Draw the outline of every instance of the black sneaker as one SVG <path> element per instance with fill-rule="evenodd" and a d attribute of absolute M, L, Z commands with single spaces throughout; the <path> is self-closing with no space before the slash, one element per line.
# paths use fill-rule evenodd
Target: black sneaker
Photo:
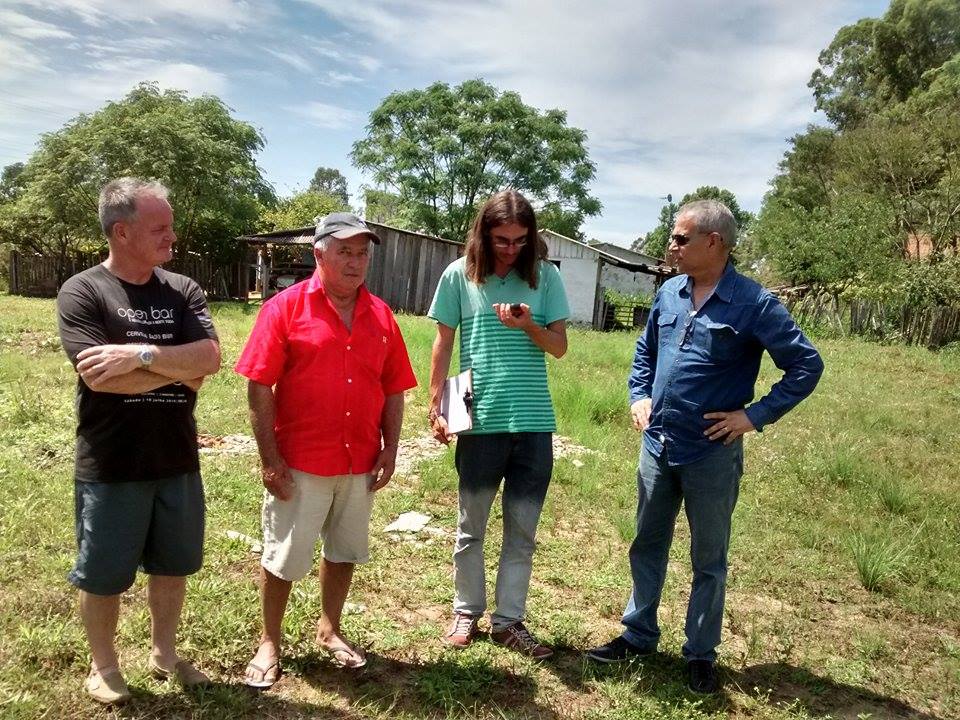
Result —
<path fill-rule="evenodd" d="M 718 676 L 714 663 L 707 660 L 690 660 L 687 665 L 688 673 L 688 686 L 691 692 L 699 694 L 716 694 L 719 688 Z"/>
<path fill-rule="evenodd" d="M 590 649 L 586 653 L 586 657 L 592 660 L 603 663 L 616 663 L 629 661 L 636 658 L 647 657 L 654 654 L 657 646 L 647 647 L 636 646 L 620 636 L 604 645 Z"/>

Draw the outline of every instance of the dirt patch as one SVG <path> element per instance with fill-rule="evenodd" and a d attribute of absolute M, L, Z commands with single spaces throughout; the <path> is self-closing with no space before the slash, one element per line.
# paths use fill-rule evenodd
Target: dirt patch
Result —
<path fill-rule="evenodd" d="M 198 433 L 197 443 L 201 453 L 246 454 L 252 454 L 257 452 L 257 446 L 254 437 L 242 434 L 226 435 L 222 436 Z"/>
<path fill-rule="evenodd" d="M 564 458 L 573 459 L 577 459 L 584 455 L 596 454 L 596 451 L 576 443 L 571 439 L 555 434 L 553 437 L 553 449 L 554 459 L 560 459 Z"/>
<path fill-rule="evenodd" d="M 39 331 L 26 330 L 14 335 L 0 337 L 0 345 L 16 349 L 27 355 L 37 355 L 43 352 L 59 352 L 61 348 L 61 343 L 58 335 Z"/>
<path fill-rule="evenodd" d="M 400 441 L 397 456 L 395 474 L 401 476 L 408 476 L 412 474 L 420 462 L 440 456 L 446 451 L 445 447 L 438 442 L 430 435 L 420 435 Z"/>
<path fill-rule="evenodd" d="M 399 476 L 408 476 L 412 474 L 419 463 L 424 460 L 429 460 L 444 454 L 446 448 L 427 434 L 401 440 L 399 444 L 395 473 Z M 252 454 L 257 453 L 257 446 L 254 437 L 245 434 L 215 435 L 204 433 L 198 433 L 198 446 L 201 453 Z M 554 458 L 575 458 L 597 452 L 586 447 L 577 444 L 568 438 L 556 435 L 553 439 Z"/>

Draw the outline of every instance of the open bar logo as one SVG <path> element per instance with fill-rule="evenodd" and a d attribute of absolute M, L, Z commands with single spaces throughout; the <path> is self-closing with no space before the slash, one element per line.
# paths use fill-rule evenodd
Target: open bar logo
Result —
<path fill-rule="evenodd" d="M 174 312 L 172 309 L 162 308 L 158 309 L 151 306 L 148 310 L 129 308 L 117 308 L 117 313 L 120 317 L 135 323 L 148 324 L 165 324 L 174 322 Z"/>

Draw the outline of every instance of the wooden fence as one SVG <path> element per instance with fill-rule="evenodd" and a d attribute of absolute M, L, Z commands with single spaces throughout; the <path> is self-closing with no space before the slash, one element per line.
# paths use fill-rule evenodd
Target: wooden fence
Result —
<path fill-rule="evenodd" d="M 603 287 L 599 293 L 600 297 L 594 319 L 593 328 L 604 331 L 643 328 L 646 324 L 650 309 L 648 303 L 636 302 L 612 302 L 602 295 Z"/>
<path fill-rule="evenodd" d="M 62 281 L 79 272 L 103 261 L 107 252 L 79 253 L 70 253 L 62 258 L 53 258 L 21 253 L 13 249 L 9 257 L 9 290 L 10 294 L 41 297 L 51 297 L 55 296 Z"/>
<path fill-rule="evenodd" d="M 26 255 L 14 250 L 10 253 L 9 270 L 9 290 L 11 294 L 44 297 L 55 297 L 62 281 L 79 272 L 102 262 L 106 256 L 106 252 L 70 253 L 63 260 L 33 255 Z M 248 275 L 245 262 L 222 265 L 203 258 L 189 256 L 185 258 L 176 258 L 164 266 L 168 270 L 186 275 L 197 281 L 209 299 L 246 298 Z"/>
<path fill-rule="evenodd" d="M 798 299 L 783 298 L 784 303 L 799 322 L 808 326 L 825 328 L 844 335 L 854 335 L 919 345 L 933 350 L 960 339 L 960 309 L 949 307 L 930 307 L 924 308 L 890 305 L 876 301 L 856 299 L 848 300 L 826 293 L 810 293 Z"/>

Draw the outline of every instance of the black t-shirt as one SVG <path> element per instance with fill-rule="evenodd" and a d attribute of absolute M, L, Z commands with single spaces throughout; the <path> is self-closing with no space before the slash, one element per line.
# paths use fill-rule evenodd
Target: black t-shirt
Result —
<path fill-rule="evenodd" d="M 193 411 L 197 395 L 187 386 L 173 383 L 146 393 L 127 395 L 93 391 L 78 377 L 76 406 L 78 417 L 75 478 L 87 482 L 116 482 L 160 479 L 200 469 Z M 179 345 L 207 338 L 217 339 L 202 290 L 193 279 L 157 268 L 148 282 L 141 285 L 124 282 L 100 264 L 71 277 L 63 284 L 57 299 L 60 336 L 66 354 L 75 366 L 78 354 L 86 348 L 106 344 L 147 343 L 157 345 Z"/>

